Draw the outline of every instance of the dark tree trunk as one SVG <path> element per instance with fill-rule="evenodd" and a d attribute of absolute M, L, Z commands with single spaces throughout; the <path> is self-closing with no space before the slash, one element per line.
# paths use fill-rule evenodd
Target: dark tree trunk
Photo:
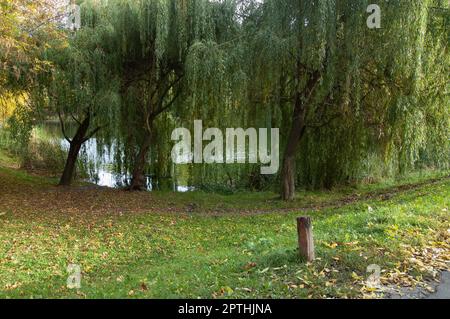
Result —
<path fill-rule="evenodd" d="M 295 95 L 294 106 L 291 128 L 287 141 L 284 157 L 281 179 L 282 183 L 281 196 L 283 200 L 293 200 L 295 195 L 295 181 L 296 171 L 295 162 L 297 149 L 305 133 L 307 127 L 306 123 L 306 119 L 312 96 L 314 95 L 316 88 L 320 81 L 321 75 L 319 71 L 309 72 L 309 78 L 303 90 L 297 90 Z M 300 71 L 300 62 L 298 68 Z M 296 76 L 300 77 L 300 73 Z M 300 84 L 299 78 L 297 80 Z"/>
<path fill-rule="evenodd" d="M 79 155 L 79 152 L 83 143 L 87 140 L 86 136 L 90 125 L 90 116 L 87 116 L 83 122 L 79 126 L 75 136 L 70 142 L 70 147 L 64 170 L 59 183 L 59 186 L 70 186 L 72 182 L 77 160 Z"/>
<path fill-rule="evenodd" d="M 286 149 L 285 150 L 283 164 L 281 180 L 282 183 L 281 196 L 283 200 L 293 200 L 295 195 L 295 181 L 296 169 L 295 165 L 296 153 L 299 144 L 305 132 L 305 109 L 301 102 L 301 98 L 300 94 L 297 94 L 292 125 L 287 141 Z"/>
<path fill-rule="evenodd" d="M 295 165 L 295 157 L 285 157 L 283 164 L 282 175 L 282 192 L 281 196 L 283 200 L 288 201 L 294 200 L 295 192 L 295 174 L 296 170 Z"/>
<path fill-rule="evenodd" d="M 78 157 L 79 152 L 82 144 L 72 142 L 70 145 L 70 148 L 68 156 L 66 162 L 64 170 L 59 183 L 59 186 L 70 186 L 72 182 L 76 164 Z"/>
<path fill-rule="evenodd" d="M 132 178 L 130 188 L 131 191 L 142 191 L 146 189 L 146 184 L 145 167 L 150 149 L 151 145 L 151 134 L 150 132 L 144 140 L 141 146 L 138 154 L 135 161 L 132 174 Z"/>

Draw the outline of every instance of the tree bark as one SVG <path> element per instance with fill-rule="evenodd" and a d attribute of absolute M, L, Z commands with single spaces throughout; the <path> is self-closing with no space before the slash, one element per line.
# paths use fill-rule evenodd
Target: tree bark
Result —
<path fill-rule="evenodd" d="M 296 151 L 305 131 L 305 117 L 306 111 L 302 103 L 300 94 L 298 93 L 296 97 L 293 120 L 285 151 L 284 156 L 281 180 L 282 184 L 281 195 L 282 199 L 288 201 L 293 200 L 295 195 L 295 180 L 296 170 L 295 163 Z"/>
<path fill-rule="evenodd" d="M 69 153 L 66 162 L 64 170 L 62 175 L 60 179 L 59 186 L 70 186 L 72 182 L 76 164 L 78 157 L 79 152 L 82 144 L 72 142 L 70 145 Z"/>
<path fill-rule="evenodd" d="M 69 139 L 70 147 L 68 155 L 63 173 L 60 179 L 59 186 L 70 186 L 72 182 L 77 160 L 78 158 L 81 147 L 86 140 L 86 136 L 90 125 L 90 116 L 88 115 L 78 128 L 75 137 L 70 141 Z"/>
<path fill-rule="evenodd" d="M 131 191 L 142 191 L 146 189 L 146 184 L 145 167 L 151 145 L 151 134 L 150 132 L 144 140 L 141 146 L 138 154 L 135 161 L 132 174 L 132 178 L 130 188 Z"/>
<path fill-rule="evenodd" d="M 293 200 L 295 196 L 295 177 L 296 173 L 295 160 L 297 149 L 305 133 L 307 126 L 306 119 L 312 96 L 314 95 L 317 85 L 320 83 L 321 75 L 319 71 L 312 72 L 309 72 L 309 78 L 303 90 L 296 89 L 294 103 L 294 110 L 292 120 L 291 129 L 287 141 L 287 143 L 284 155 L 283 166 L 281 178 L 282 182 L 281 196 L 283 200 Z M 297 82 L 300 83 L 299 79 L 300 75 L 298 74 Z M 301 69 L 299 62 L 299 70 Z"/>

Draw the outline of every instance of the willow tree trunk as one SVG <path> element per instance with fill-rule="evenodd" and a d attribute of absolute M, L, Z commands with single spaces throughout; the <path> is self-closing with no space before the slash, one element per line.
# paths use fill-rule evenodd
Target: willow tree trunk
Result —
<path fill-rule="evenodd" d="M 304 135 L 306 126 L 305 125 L 305 121 L 306 109 L 302 103 L 300 94 L 297 94 L 295 104 L 293 118 L 290 133 L 287 140 L 287 143 L 284 155 L 283 165 L 281 179 L 281 196 L 283 200 L 293 200 L 295 195 L 295 183 L 296 169 L 295 165 L 296 159 L 296 152 L 301 140 Z"/>
<path fill-rule="evenodd" d="M 74 138 L 70 142 L 70 147 L 64 170 L 62 175 L 60 179 L 59 186 L 70 186 L 72 182 L 77 160 L 78 158 L 81 147 L 86 140 L 86 136 L 90 125 L 90 116 L 87 116 L 83 122 L 79 126 L 76 133 Z"/>
<path fill-rule="evenodd" d="M 135 161 L 132 174 L 132 178 L 130 188 L 130 190 L 135 191 L 142 191 L 146 189 L 146 183 L 145 168 L 147 160 L 151 145 L 151 135 L 150 132 L 144 140 L 141 146 L 138 154 Z"/>

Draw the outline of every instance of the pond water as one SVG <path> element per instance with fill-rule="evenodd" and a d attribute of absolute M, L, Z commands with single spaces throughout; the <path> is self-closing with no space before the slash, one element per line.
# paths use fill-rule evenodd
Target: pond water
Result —
<path fill-rule="evenodd" d="M 115 170 L 115 157 L 118 152 L 117 147 L 117 143 L 112 143 L 110 147 L 104 146 L 99 146 L 96 138 L 92 138 L 84 144 L 80 153 L 80 158 L 88 169 L 88 181 L 100 186 L 114 188 L 123 188 L 130 184 L 130 173 L 124 174 Z M 160 190 L 171 190 L 177 192 L 188 192 L 196 189 L 188 185 L 181 185 L 175 182 L 178 176 L 172 176 L 172 178 L 168 178 L 156 180 L 151 176 L 146 176 L 147 191 Z M 40 139 L 45 139 L 53 141 L 60 145 L 64 150 L 68 151 L 70 144 L 64 139 L 58 122 L 47 122 L 36 129 Z M 70 132 L 70 127 L 66 129 Z"/>

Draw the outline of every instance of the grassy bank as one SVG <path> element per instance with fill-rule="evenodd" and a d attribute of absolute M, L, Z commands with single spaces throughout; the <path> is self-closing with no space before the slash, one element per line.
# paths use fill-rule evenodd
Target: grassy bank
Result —
<path fill-rule="evenodd" d="M 367 267 L 374 263 L 381 268 L 381 281 L 384 286 L 412 286 L 437 277 L 439 269 L 447 267 L 450 260 L 450 179 L 428 180 L 443 176 L 439 173 L 424 174 L 382 184 L 340 189 L 333 192 L 300 192 L 295 202 L 286 204 L 277 200 L 274 193 L 239 194 L 227 196 L 198 193 L 181 194 L 161 193 L 129 193 L 121 191 L 80 186 L 69 189 L 59 189 L 53 186 L 53 180 L 29 175 L 1 164 L 0 174 L 0 297 L 130 298 L 200 297 L 205 298 L 260 298 L 375 297 L 377 292 L 366 286 Z M 308 264 L 298 258 L 295 218 L 300 215 L 310 215 L 313 219 L 318 261 Z M 82 270 L 82 289 L 72 291 L 66 287 L 67 267 L 71 263 L 80 265 Z"/>

